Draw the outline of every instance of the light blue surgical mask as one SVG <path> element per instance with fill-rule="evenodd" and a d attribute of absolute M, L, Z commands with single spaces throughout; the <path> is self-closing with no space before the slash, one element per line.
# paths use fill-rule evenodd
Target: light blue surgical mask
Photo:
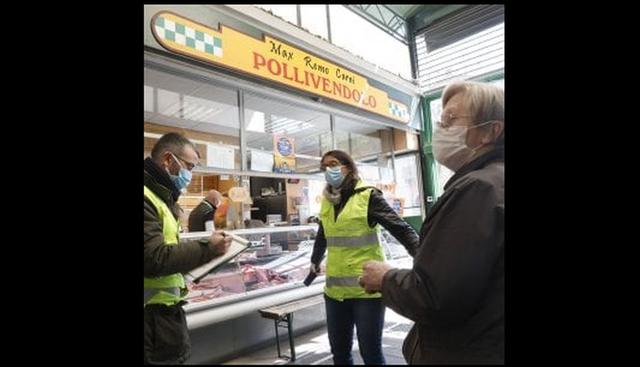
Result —
<path fill-rule="evenodd" d="M 335 188 L 339 187 L 343 181 L 345 177 L 341 170 L 341 166 L 337 166 L 335 167 L 327 167 L 325 171 L 325 178 L 328 184 Z"/>
<path fill-rule="evenodd" d="M 188 186 L 191 181 L 192 177 L 192 173 L 188 169 L 184 168 L 180 161 L 177 159 L 173 153 L 171 154 L 174 159 L 181 167 L 177 176 L 175 175 L 169 174 L 170 178 L 178 190 L 182 191 Z"/>

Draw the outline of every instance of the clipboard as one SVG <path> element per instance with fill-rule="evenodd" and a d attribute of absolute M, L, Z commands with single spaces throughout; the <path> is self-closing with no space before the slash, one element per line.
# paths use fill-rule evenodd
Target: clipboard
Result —
<path fill-rule="evenodd" d="M 231 260 L 241 253 L 250 248 L 251 242 L 243 238 L 225 231 L 225 236 L 228 236 L 232 238 L 228 251 L 224 254 L 215 258 L 209 262 L 194 269 L 185 274 L 185 278 L 192 282 L 197 283 L 203 278 L 210 273 Z"/>

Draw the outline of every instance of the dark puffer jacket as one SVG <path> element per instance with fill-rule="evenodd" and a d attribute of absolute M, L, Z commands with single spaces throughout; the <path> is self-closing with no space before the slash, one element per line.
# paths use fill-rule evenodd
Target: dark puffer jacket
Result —
<path fill-rule="evenodd" d="M 189 232 L 204 231 L 206 230 L 206 221 L 213 221 L 217 207 L 212 204 L 205 198 L 192 210 L 189 216 L 188 221 Z"/>

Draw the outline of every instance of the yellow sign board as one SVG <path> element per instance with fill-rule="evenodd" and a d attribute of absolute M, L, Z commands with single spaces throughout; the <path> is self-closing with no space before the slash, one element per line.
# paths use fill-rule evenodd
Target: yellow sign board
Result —
<path fill-rule="evenodd" d="M 152 33 L 159 44 L 171 51 L 237 70 L 356 107 L 405 123 L 409 121 L 408 107 L 400 102 L 390 99 L 386 92 L 370 86 L 366 78 L 338 65 L 264 34 L 262 41 L 223 25 L 218 31 L 168 11 L 162 11 L 154 15 L 151 21 Z"/>

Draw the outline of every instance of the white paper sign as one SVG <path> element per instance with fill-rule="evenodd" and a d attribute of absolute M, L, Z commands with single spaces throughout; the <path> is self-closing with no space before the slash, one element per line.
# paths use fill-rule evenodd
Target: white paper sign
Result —
<path fill-rule="evenodd" d="M 380 181 L 385 182 L 393 182 L 393 173 L 392 169 L 383 167 L 383 168 L 378 169 L 380 170 Z"/>
<path fill-rule="evenodd" d="M 235 160 L 234 149 L 225 147 L 219 145 L 207 144 L 207 167 L 213 167 L 229 169 L 235 169 Z"/>
<path fill-rule="evenodd" d="M 254 171 L 272 172 L 273 168 L 274 160 L 273 153 L 268 153 L 256 150 L 251 150 L 251 162 L 250 169 Z"/>
<path fill-rule="evenodd" d="M 378 167 L 376 166 L 361 165 L 357 165 L 358 170 L 360 175 L 364 180 L 368 181 L 372 181 L 376 182 L 380 180 L 380 176 Z"/>

